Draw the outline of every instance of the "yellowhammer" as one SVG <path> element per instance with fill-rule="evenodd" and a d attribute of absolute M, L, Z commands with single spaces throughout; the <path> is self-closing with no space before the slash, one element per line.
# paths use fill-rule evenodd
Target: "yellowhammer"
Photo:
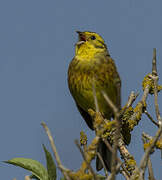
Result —
<path fill-rule="evenodd" d="M 116 68 L 115 64 L 108 51 L 105 43 L 101 36 L 96 33 L 92 32 L 82 32 L 76 31 L 79 35 L 79 39 L 77 43 L 76 42 L 75 56 L 71 62 L 69 66 L 68 73 L 68 83 L 70 91 L 76 103 L 78 109 L 80 113 L 85 120 L 90 129 L 94 130 L 92 119 L 88 113 L 88 109 L 93 109 L 95 112 L 95 105 L 93 91 L 93 85 L 95 86 L 96 94 L 99 110 L 105 118 L 110 119 L 114 115 L 100 91 L 104 91 L 110 98 L 117 107 L 120 108 L 120 95 L 121 83 L 119 75 Z M 106 166 L 107 170 L 111 171 L 111 153 L 103 142 L 102 143 L 101 139 L 98 147 L 98 151 L 101 155 L 104 162 Z M 98 158 L 96 160 L 96 169 L 100 171 L 103 167 L 102 164 Z"/>

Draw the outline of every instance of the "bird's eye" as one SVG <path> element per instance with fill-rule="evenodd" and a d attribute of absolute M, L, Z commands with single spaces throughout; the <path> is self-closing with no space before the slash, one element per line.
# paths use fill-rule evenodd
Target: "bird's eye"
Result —
<path fill-rule="evenodd" d="M 91 40 L 95 40 L 97 38 L 95 36 L 91 36 Z"/>

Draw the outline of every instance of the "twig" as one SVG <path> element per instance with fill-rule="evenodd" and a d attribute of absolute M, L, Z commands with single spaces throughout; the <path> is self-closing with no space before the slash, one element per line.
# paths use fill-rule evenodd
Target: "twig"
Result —
<path fill-rule="evenodd" d="M 107 177 L 107 179 L 105 180 L 114 180 L 114 177 L 112 173 Z M 122 163 L 118 163 L 116 167 L 116 171 L 118 172 L 120 168 L 121 164 Z"/>
<path fill-rule="evenodd" d="M 122 170 L 121 173 L 125 178 L 126 180 L 130 180 L 130 179 L 126 172 Z"/>
<path fill-rule="evenodd" d="M 93 77 L 93 85 L 92 83 L 93 95 L 95 104 L 96 112 L 99 112 L 98 102 L 97 99 L 95 85 L 95 79 Z"/>
<path fill-rule="evenodd" d="M 134 91 L 132 91 L 128 99 L 128 101 L 126 105 L 127 108 L 129 108 L 133 103 L 136 99 L 138 97 L 139 93 L 134 93 Z"/>
<path fill-rule="evenodd" d="M 115 134 L 113 145 L 112 159 L 111 172 L 112 179 L 115 179 L 116 173 L 117 156 L 118 140 L 121 136 L 120 127 L 121 129 L 121 123 L 119 118 L 120 114 L 118 109 L 113 103 L 108 96 L 103 90 L 102 92 L 103 96 L 112 110 L 113 110 L 115 118 L 116 124 L 116 128 L 115 132 L 114 136 Z"/>
<path fill-rule="evenodd" d="M 97 155 L 102 164 L 103 167 L 105 172 L 105 175 L 107 178 L 108 174 L 108 173 L 104 162 L 102 158 L 102 157 L 98 151 L 97 154 Z"/>
<path fill-rule="evenodd" d="M 152 166 L 151 160 L 149 156 L 148 159 L 148 167 L 149 179 L 151 180 L 155 180 L 153 171 Z M 148 139 L 150 139 L 150 137 L 146 137 L 144 131 L 142 134 L 142 138 L 143 144 L 146 144 Z"/>
<path fill-rule="evenodd" d="M 156 57 L 156 48 L 153 49 L 153 53 L 152 68 L 152 74 L 151 78 L 153 79 L 154 83 L 154 90 L 153 88 L 154 92 L 154 97 L 155 109 L 157 120 L 162 123 L 162 117 L 161 119 L 160 114 L 158 102 L 158 88 L 157 90 L 158 86 L 158 76 L 157 72 Z"/>
<path fill-rule="evenodd" d="M 128 100 L 125 106 L 124 105 L 124 109 L 123 107 L 122 110 L 120 112 L 120 116 L 123 115 L 127 108 L 129 108 L 133 103 L 136 99 L 138 97 L 139 93 L 136 93 L 135 95 L 134 91 L 132 91 L 128 98 Z"/>
<path fill-rule="evenodd" d="M 75 143 L 79 150 L 83 158 L 86 163 L 88 168 L 93 176 L 94 180 L 97 180 L 98 179 L 93 169 L 90 164 L 87 160 L 85 152 L 83 151 L 78 142 L 78 140 L 75 140 Z"/>
<path fill-rule="evenodd" d="M 129 178 L 130 177 L 129 173 L 123 164 L 123 163 L 117 156 L 117 161 L 120 163 L 123 170 L 123 172 L 124 170 L 126 174 Z M 113 148 L 112 147 L 108 142 L 106 138 L 102 138 L 103 141 L 107 147 L 111 152 L 113 152 Z M 123 153 L 122 156 L 124 156 Z M 128 151 L 127 150 L 127 152 L 128 152 Z"/>
<path fill-rule="evenodd" d="M 140 102 L 138 102 L 138 103 L 134 109 L 136 109 L 138 106 L 138 111 L 134 112 L 129 119 L 130 123 L 132 121 L 136 121 L 137 123 L 134 123 L 134 126 L 137 125 L 140 120 L 139 115 L 141 117 L 143 110 L 144 106 L 145 108 L 145 103 L 147 99 L 150 89 L 150 85 L 146 85 L 145 89 L 144 90 L 143 95 Z M 134 127 L 131 129 L 133 130 Z"/>
<path fill-rule="evenodd" d="M 162 124 L 160 124 L 159 128 L 155 136 L 152 140 L 152 142 L 150 146 L 145 150 L 145 153 L 140 163 L 140 167 L 139 165 L 140 171 L 140 177 L 143 178 L 144 177 L 144 173 L 146 168 L 149 156 L 152 150 L 155 146 L 155 145 L 158 140 L 158 139 L 160 136 L 162 132 Z"/>
<path fill-rule="evenodd" d="M 93 94 L 95 105 L 96 111 L 98 114 L 99 110 L 98 103 L 96 94 L 95 83 L 94 84 L 95 80 L 93 77 L 93 85 L 92 83 Z M 104 162 L 102 158 L 102 157 L 98 151 L 97 154 L 97 155 L 102 164 L 103 167 L 105 172 L 106 178 L 108 175 L 108 173 Z"/>
<path fill-rule="evenodd" d="M 148 165 L 149 179 L 151 180 L 155 180 L 154 173 L 153 172 L 152 165 L 150 157 L 148 159 Z"/>
<path fill-rule="evenodd" d="M 58 166 L 63 174 L 67 180 L 70 180 L 70 178 L 67 173 L 69 171 L 71 171 L 69 169 L 65 168 L 62 164 L 59 156 L 57 152 L 57 151 L 53 138 L 49 129 L 45 123 L 43 121 L 41 124 L 43 127 L 49 139 L 53 152 L 58 165 Z"/>
<path fill-rule="evenodd" d="M 150 140 L 152 140 L 153 137 L 144 132 L 143 131 L 142 135 L 145 139 Z"/>
<path fill-rule="evenodd" d="M 148 84 L 145 89 L 141 100 L 142 102 L 146 102 L 147 98 L 149 93 L 150 87 Z"/>
<path fill-rule="evenodd" d="M 118 114 L 118 109 L 110 99 L 107 94 L 103 91 L 102 90 L 102 94 L 105 99 L 112 110 L 113 110 L 115 116 L 116 115 Z"/>
<path fill-rule="evenodd" d="M 148 112 L 147 110 L 144 110 L 144 112 L 151 121 L 158 127 L 159 127 L 159 125 L 152 117 Z"/>
<path fill-rule="evenodd" d="M 156 58 L 156 48 L 153 49 L 153 54 L 152 67 L 152 75 L 157 76 L 157 71 Z"/>

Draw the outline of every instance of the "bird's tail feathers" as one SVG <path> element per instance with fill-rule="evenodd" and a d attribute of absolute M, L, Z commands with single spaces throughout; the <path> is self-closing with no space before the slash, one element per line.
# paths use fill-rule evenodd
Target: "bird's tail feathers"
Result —
<path fill-rule="evenodd" d="M 100 140 L 98 146 L 97 152 L 100 153 L 101 156 L 105 165 L 106 169 L 110 172 L 111 172 L 111 165 L 112 157 L 112 153 L 105 144 L 102 140 Z M 96 170 L 99 171 L 103 168 L 103 164 L 100 160 L 98 156 L 97 155 L 96 162 Z"/>

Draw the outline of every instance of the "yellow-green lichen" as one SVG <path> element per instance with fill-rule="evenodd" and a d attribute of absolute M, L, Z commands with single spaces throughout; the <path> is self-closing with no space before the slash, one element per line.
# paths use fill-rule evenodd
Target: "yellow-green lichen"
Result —
<path fill-rule="evenodd" d="M 93 178 L 92 174 L 88 173 L 80 172 L 82 171 L 78 171 L 75 173 L 73 172 L 68 174 L 71 179 L 74 180 L 92 180 Z"/>
<path fill-rule="evenodd" d="M 152 145 L 153 140 L 151 140 L 147 143 L 145 143 L 143 144 L 144 150 L 145 150 L 150 147 L 151 143 Z M 154 151 L 154 147 L 151 152 L 152 154 Z"/>
<path fill-rule="evenodd" d="M 86 145 L 87 143 L 87 138 L 86 134 L 82 131 L 80 133 L 80 144 L 82 145 Z"/>
<path fill-rule="evenodd" d="M 157 141 L 156 146 L 157 149 L 162 149 L 162 137 Z"/>
<path fill-rule="evenodd" d="M 158 149 L 162 149 L 162 138 L 161 138 L 156 142 L 155 147 Z M 145 150 L 150 147 L 153 141 L 153 139 L 151 139 L 151 140 L 143 145 L 144 149 Z M 151 153 L 155 152 L 154 151 L 153 149 Z"/>
<path fill-rule="evenodd" d="M 130 133 L 132 129 L 130 127 L 129 120 L 131 116 L 132 116 L 134 112 L 132 107 L 128 107 L 130 108 L 127 108 L 121 118 L 122 122 L 122 128 L 121 132 L 124 138 L 124 142 L 127 146 L 130 142 L 131 140 L 131 133 Z"/>
<path fill-rule="evenodd" d="M 129 158 L 125 163 L 126 169 L 130 172 L 134 171 L 135 170 L 136 162 L 133 157 L 133 156 Z"/>
<path fill-rule="evenodd" d="M 141 119 L 142 113 L 142 107 L 143 107 L 142 103 L 139 102 L 134 109 L 134 113 L 136 114 L 136 119 L 139 120 Z"/>
<path fill-rule="evenodd" d="M 150 73 L 148 74 L 144 77 L 144 79 L 142 83 L 143 91 L 148 85 L 150 90 L 149 91 L 150 94 L 152 94 L 154 93 L 154 82 L 152 78 L 149 76 L 153 75 Z M 157 88 L 157 90 L 158 92 L 162 90 L 162 85 L 158 85 Z"/>
<path fill-rule="evenodd" d="M 116 128 L 116 121 L 114 119 L 113 121 L 109 121 L 107 120 L 103 127 L 106 131 L 110 132 L 115 126 Z"/>

